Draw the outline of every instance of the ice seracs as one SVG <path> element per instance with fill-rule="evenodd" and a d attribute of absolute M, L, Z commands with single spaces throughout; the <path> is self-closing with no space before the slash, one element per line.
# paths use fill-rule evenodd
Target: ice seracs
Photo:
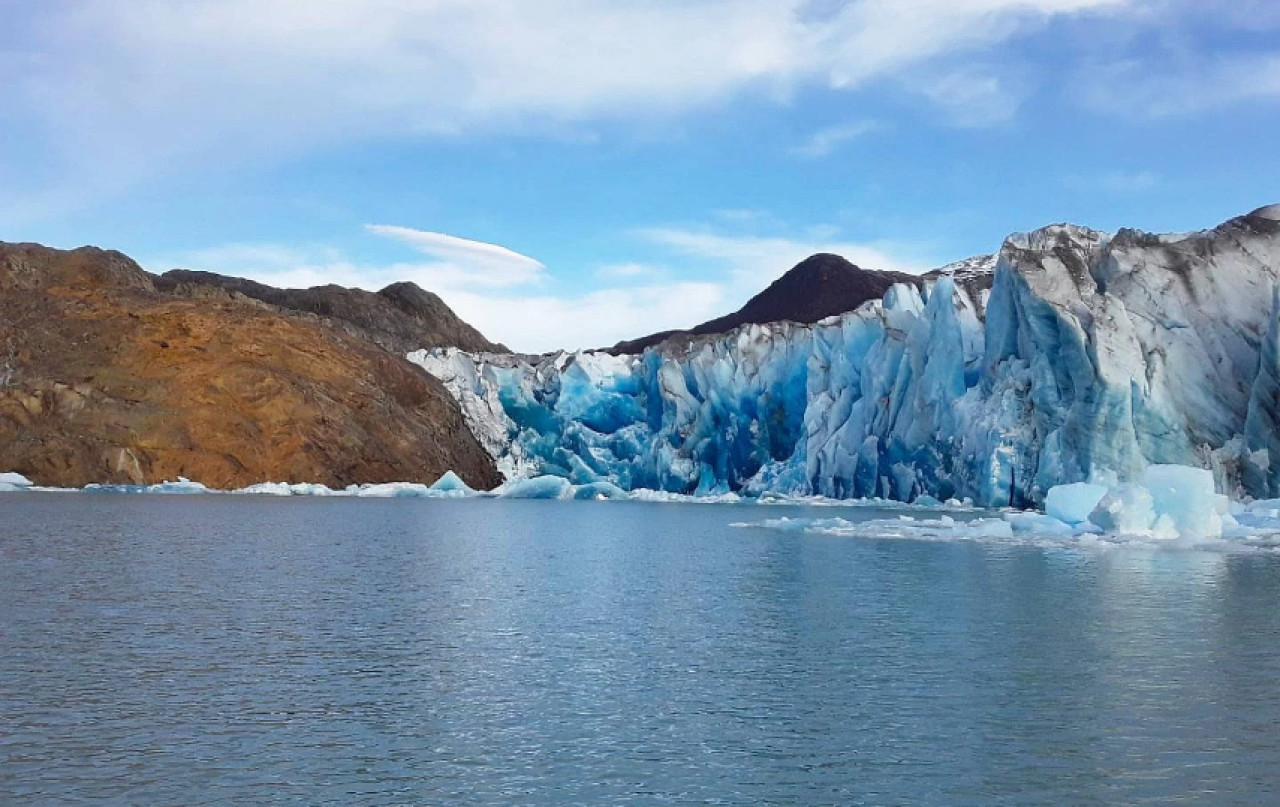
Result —
<path fill-rule="evenodd" d="M 414 352 L 409 357 L 442 380 L 461 404 L 468 422 L 509 479 L 556 475 L 575 485 L 600 483 L 686 494 L 744 493 L 946 500 L 956 496 L 994 507 L 1042 505 L 1054 485 L 1093 482 L 1089 497 L 1067 502 L 1078 524 L 1105 501 L 1127 519 L 1128 494 L 1111 490 L 1124 483 L 1139 483 L 1149 464 L 1211 468 L 1218 491 L 1277 497 L 1279 430 L 1280 362 L 1273 287 L 1280 276 L 1280 219 L 1272 206 L 1199 233 L 1159 236 L 1126 229 L 1113 235 L 1067 224 L 1009 237 L 995 259 L 976 259 L 892 288 L 880 299 L 810 325 L 785 322 L 750 326 L 619 356 L 584 351 L 533 357 L 440 350 Z M 991 268 L 991 283 L 977 276 Z"/>

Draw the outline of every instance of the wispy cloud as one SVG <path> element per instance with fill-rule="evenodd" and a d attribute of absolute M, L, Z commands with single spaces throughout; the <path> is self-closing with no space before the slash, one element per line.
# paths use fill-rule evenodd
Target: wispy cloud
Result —
<path fill-rule="evenodd" d="M 844 144 L 880 129 L 880 124 L 873 121 L 857 121 L 821 129 L 813 133 L 800 145 L 793 149 L 793 153 L 802 157 L 812 159 L 828 156 Z"/>
<path fill-rule="evenodd" d="M 536 352 L 567 348 L 594 348 L 610 346 L 622 340 L 664 330 L 690 327 L 724 313 L 726 309 L 726 290 L 722 284 L 709 282 L 682 282 L 599 289 L 579 294 L 561 295 L 493 296 L 468 292 L 455 292 L 442 295 L 457 313 L 484 333 L 518 350 Z"/>
<path fill-rule="evenodd" d="M 605 347 L 621 340 L 655 331 L 691 326 L 724 312 L 725 286 L 717 282 L 654 282 L 662 270 L 642 264 L 617 264 L 606 267 L 605 280 L 650 281 L 564 294 L 536 291 L 550 279 L 542 262 L 501 246 L 428 231 L 379 225 L 366 228 L 371 232 L 394 239 L 434 260 L 423 262 L 374 263 L 354 261 L 335 249 L 319 245 L 231 244 L 141 261 L 155 273 L 178 267 L 246 277 L 283 288 L 305 288 L 328 284 L 375 290 L 397 281 L 411 281 L 440 295 L 453 310 L 487 336 L 522 351 L 537 352 L 556 349 Z"/>
<path fill-rule="evenodd" d="M 696 229 L 668 228 L 648 228 L 640 231 L 642 237 L 677 253 L 706 261 L 710 273 L 717 271 L 726 272 L 735 288 L 744 290 L 749 297 L 805 258 L 820 251 L 839 254 L 862 268 L 919 273 L 932 267 L 902 256 L 910 251 L 899 244 L 863 243 L 832 239 L 814 239 L 787 237 L 765 237 L 749 235 L 732 235 Z"/>
<path fill-rule="evenodd" d="M 963 128 L 982 128 L 1004 124 L 1014 119 L 1026 95 L 1026 90 L 1014 76 L 992 70 L 971 67 L 947 72 L 925 78 L 916 78 L 907 82 L 944 112 L 946 123 Z"/>
<path fill-rule="evenodd" d="M 366 224 L 366 230 L 374 234 L 394 239 L 440 262 L 432 267 L 435 286 L 478 286 L 501 287 L 527 284 L 541 279 L 546 267 L 539 261 L 499 245 L 467 239 L 441 233 L 419 230 L 401 226 Z"/>
<path fill-rule="evenodd" d="M 1224 55 L 1212 57 L 1193 56 L 1181 53 L 1163 60 L 1163 64 L 1153 65 L 1150 59 L 1130 59 L 1095 65 L 1082 71 L 1075 79 L 1074 95 L 1080 103 L 1091 109 L 1129 118 L 1165 118 L 1194 114 L 1246 101 L 1280 101 L 1280 49 L 1269 52 Z"/>
<path fill-rule="evenodd" d="M 599 287 L 565 292 L 543 262 L 500 245 L 400 226 L 368 225 L 368 232 L 395 240 L 429 260 L 378 263 L 353 260 L 340 251 L 321 245 L 231 244 L 141 261 L 154 272 L 180 267 L 247 277 L 276 286 L 302 288 L 332 283 L 371 290 L 405 279 L 437 293 L 461 316 L 491 338 L 523 351 L 600 347 L 656 331 L 692 326 L 734 309 L 801 260 L 816 252 L 835 252 L 866 268 L 919 271 L 927 267 L 902 257 L 910 251 L 893 244 L 865 244 L 835 238 L 834 228 L 820 225 L 793 230 L 801 235 L 768 237 L 728 234 L 705 228 L 647 228 L 632 233 L 669 256 L 672 264 L 620 263 L 598 267 Z M 677 280 L 677 265 L 696 280 Z"/>
<path fill-rule="evenodd" d="M 639 263 L 628 262 L 603 265 L 596 269 L 595 274 L 597 278 L 614 280 L 619 279 L 629 279 L 643 277 L 653 278 L 667 273 L 663 268 Z"/>
<path fill-rule="evenodd" d="M 1112 171 L 1094 175 L 1073 175 L 1065 178 L 1064 185 L 1073 190 L 1096 192 L 1100 191 L 1115 195 L 1138 194 L 1156 189 L 1161 183 L 1161 177 L 1153 172 L 1145 170 L 1136 171 Z"/>
<path fill-rule="evenodd" d="M 441 0 L 417 4 L 396 0 L 67 0 L 19 5 L 6 11 L 6 23 L 21 33 L 0 43 L 0 86 L 10 120 L 22 125 L 21 139 L 46 143 L 76 182 L 114 189 L 146 174 L 196 165 L 206 160 L 264 159 L 367 138 L 452 137 L 481 130 L 553 133 L 577 123 L 650 118 L 715 107 L 743 93 L 778 99 L 804 87 L 854 88 L 948 54 L 985 50 L 1060 16 L 1117 9 L 1139 0 L 857 0 L 816 10 L 807 0 L 690 0 L 678 3 L 577 0 Z"/>

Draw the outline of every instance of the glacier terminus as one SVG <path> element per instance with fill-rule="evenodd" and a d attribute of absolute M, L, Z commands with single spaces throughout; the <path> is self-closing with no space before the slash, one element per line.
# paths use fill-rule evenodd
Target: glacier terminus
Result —
<path fill-rule="evenodd" d="M 552 475 L 576 485 L 595 484 L 687 494 L 785 494 L 923 502 L 967 499 L 981 507 L 1042 506 L 1054 486 L 1088 482 L 1097 495 L 1089 506 L 1130 514 L 1121 504 L 1152 477 L 1151 466 L 1183 466 L 1204 471 L 1219 496 L 1265 499 L 1280 493 L 1280 224 L 1280 205 L 1258 209 L 1207 231 L 1159 236 L 1129 229 L 1110 234 L 1066 224 L 1008 237 L 996 256 L 974 259 L 889 288 L 883 297 L 809 325 L 786 321 L 744 325 L 726 333 L 669 339 L 631 355 L 589 350 L 534 356 L 441 349 L 414 351 L 408 358 L 442 380 L 461 405 L 468 424 L 510 481 Z"/>

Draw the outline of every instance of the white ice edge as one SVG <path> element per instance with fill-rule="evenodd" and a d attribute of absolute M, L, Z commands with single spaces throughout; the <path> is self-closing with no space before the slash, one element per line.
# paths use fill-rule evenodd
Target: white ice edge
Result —
<path fill-rule="evenodd" d="M 67 492 L 170 495 L 191 494 L 371 498 L 489 498 L 634 501 L 665 503 L 732 504 L 890 510 L 897 517 L 854 520 L 843 518 L 774 518 L 733 524 L 739 527 L 855 538 L 993 542 L 1043 546 L 1108 548 L 1137 544 L 1229 551 L 1248 548 L 1280 551 L 1280 498 L 1242 504 L 1214 494 L 1208 475 L 1170 466 L 1154 466 L 1146 481 L 1167 485 L 1155 508 L 1151 494 L 1141 487 L 1066 486 L 1052 498 L 1051 515 L 1032 511 L 987 511 L 962 502 L 907 504 L 882 499 L 844 500 L 816 497 L 771 495 L 747 497 L 732 493 L 698 496 L 648 490 L 625 491 L 609 483 L 573 484 L 561 477 L 543 476 L 509 482 L 492 491 L 474 491 L 451 471 L 431 486 L 409 482 L 355 485 L 340 490 L 314 483 L 262 483 L 235 490 L 216 490 L 184 478 L 148 486 L 92 485 L 77 489 L 42 487 L 14 474 L 0 474 L 0 492 Z M 1089 518 L 1101 520 L 1100 513 L 1124 528 L 1107 530 L 1080 515 L 1091 511 Z M 1201 509 L 1186 513 L 1189 502 Z"/>

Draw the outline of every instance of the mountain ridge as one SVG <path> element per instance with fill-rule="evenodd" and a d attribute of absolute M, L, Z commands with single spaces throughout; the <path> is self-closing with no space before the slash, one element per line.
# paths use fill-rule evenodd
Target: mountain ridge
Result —
<path fill-rule="evenodd" d="M 489 341 L 480 332 L 457 316 L 439 296 L 407 281 L 393 283 L 376 292 L 330 284 L 300 289 L 280 288 L 244 278 L 204 271 L 175 269 L 155 277 L 154 282 L 158 290 L 181 295 L 198 296 L 211 290 L 234 292 L 285 310 L 323 317 L 400 356 L 424 347 L 453 346 L 463 349 L 502 352 L 508 350 L 505 346 Z"/>
<path fill-rule="evenodd" d="M 183 476 L 223 490 L 266 481 L 318 482 L 335 488 L 354 483 L 402 481 L 432 482 L 451 469 L 476 488 L 498 484 L 497 468 L 466 427 L 458 407 L 438 381 L 382 347 L 322 317 L 286 311 L 234 293 L 191 295 L 156 288 L 155 278 L 122 253 L 90 247 L 69 250 L 0 242 L 0 454 L 6 467 L 44 485 L 79 487 L 89 483 L 153 483 Z"/>

